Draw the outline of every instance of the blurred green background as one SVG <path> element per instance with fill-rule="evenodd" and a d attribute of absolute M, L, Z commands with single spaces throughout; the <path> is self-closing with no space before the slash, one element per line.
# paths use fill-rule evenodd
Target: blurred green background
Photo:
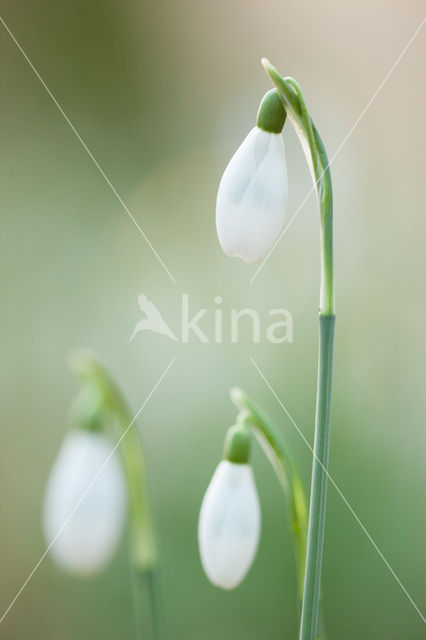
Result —
<path fill-rule="evenodd" d="M 134 0 L 3 2 L 1 14 L 177 281 L 172 283 L 2 25 L 0 29 L 1 81 L 1 172 L 2 426 L 0 434 L 0 607 L 4 612 L 45 549 L 39 516 L 45 482 L 66 428 L 66 413 L 77 386 L 65 366 L 66 355 L 73 346 L 86 345 L 97 351 L 122 385 L 136 413 L 173 356 L 177 361 L 144 410 L 138 424 L 145 444 L 162 554 L 161 578 L 167 639 L 295 639 L 297 632 L 295 569 L 281 492 L 267 462 L 257 449 L 253 458 L 263 511 L 262 541 L 254 567 L 241 587 L 228 594 L 211 586 L 202 573 L 196 542 L 196 525 L 201 498 L 221 453 L 223 435 L 236 416 L 227 394 L 231 384 L 242 386 L 271 412 L 293 446 L 307 487 L 312 455 L 249 360 L 251 354 L 307 438 L 312 442 L 315 393 L 319 264 L 317 212 L 314 197 L 310 198 L 255 281 L 248 284 L 255 269 L 225 257 L 216 240 L 214 214 L 216 187 L 229 157 L 253 125 L 259 99 L 270 86 L 259 60 L 267 55 L 281 72 L 298 78 L 331 158 L 423 18 L 423 2 L 281 2 Z M 426 358 L 424 112 L 425 32 L 420 32 L 334 162 L 337 317 L 335 381 L 330 473 L 418 606 L 424 609 L 424 387 Z M 424 639 L 423 621 L 334 489 L 329 489 L 323 579 L 323 599 L 329 639 Z M 0 626 L 0 637 L 7 639 L 133 638 L 133 622 L 125 540 L 110 569 L 90 582 L 62 575 L 46 557 Z M 223 344 L 175 343 L 160 335 L 140 334 L 130 345 L 127 341 L 140 315 L 136 297 L 142 291 L 155 302 L 174 331 L 180 332 L 180 294 L 189 293 L 191 309 L 210 308 L 202 327 L 212 336 L 214 297 L 221 295 L 225 316 L 231 308 L 254 307 L 265 321 L 269 308 L 286 307 L 294 317 L 294 344 L 253 344 L 248 328 L 237 346 L 226 335 Z M 290 125 L 285 128 L 290 190 L 289 220 L 311 187 L 301 149 Z"/>

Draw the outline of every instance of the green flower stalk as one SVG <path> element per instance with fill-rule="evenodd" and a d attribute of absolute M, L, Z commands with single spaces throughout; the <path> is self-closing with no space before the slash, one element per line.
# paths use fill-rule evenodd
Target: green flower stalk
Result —
<path fill-rule="evenodd" d="M 239 411 L 235 425 L 228 429 L 225 440 L 223 458 L 215 472 L 204 497 L 200 512 L 198 535 L 201 560 L 207 577 L 214 585 L 230 590 L 240 584 L 253 564 L 260 538 L 260 506 L 252 468 L 249 463 L 252 433 L 255 436 L 273 467 L 284 494 L 287 508 L 288 524 L 293 537 L 296 565 L 298 601 L 302 604 L 307 537 L 307 521 L 308 513 L 306 497 L 295 461 L 282 433 L 273 423 L 269 416 L 240 388 L 232 388 L 230 393 L 231 399 Z M 321 619 L 321 632 L 317 640 L 325 640 L 326 636 Z"/>
<path fill-rule="evenodd" d="M 250 265 L 265 259 L 279 237 L 287 201 L 287 180 L 281 131 L 287 118 L 291 121 L 302 145 L 314 183 L 320 216 L 321 278 L 319 312 L 319 352 L 314 451 L 312 471 L 306 558 L 303 585 L 303 598 L 300 629 L 300 640 L 315 640 L 317 631 L 323 546 L 325 522 L 329 448 L 332 373 L 335 318 L 334 301 L 332 201 L 332 188 L 328 160 L 322 140 L 306 106 L 300 87 L 294 79 L 282 77 L 268 60 L 263 59 L 262 63 L 275 88 L 264 97 L 259 112 L 257 126 L 249 135 L 237 151 L 226 169 L 219 187 L 216 210 L 216 221 L 219 240 L 227 255 L 241 257 Z M 299 549 L 299 572 L 302 571 L 302 551 Z M 261 436 L 271 445 L 265 432 Z"/>
<path fill-rule="evenodd" d="M 70 367 L 79 379 L 87 395 L 91 396 L 97 404 L 101 414 L 113 419 L 113 428 L 119 437 L 126 433 L 120 442 L 119 451 L 121 455 L 127 484 L 128 498 L 131 555 L 133 564 L 141 571 L 151 570 L 156 564 L 158 559 L 158 553 L 155 537 L 152 512 L 148 490 L 146 464 L 141 441 L 137 428 L 130 427 L 134 422 L 134 418 L 121 392 L 112 377 L 95 354 L 85 349 L 75 350 L 69 359 Z"/>
<path fill-rule="evenodd" d="M 290 448 L 280 429 L 276 426 L 266 412 L 241 389 L 234 387 L 230 392 L 231 399 L 240 412 L 239 416 L 253 431 L 264 452 L 274 468 L 279 482 L 283 490 L 287 506 L 288 525 L 292 534 L 296 564 L 297 576 L 297 589 L 300 606 L 302 605 L 305 574 L 305 566 L 307 542 L 308 509 L 305 491 L 299 474 L 297 465 Z M 317 640 L 326 640 L 326 633 L 322 613 L 320 609 Z"/>
<path fill-rule="evenodd" d="M 282 77 L 265 58 L 263 64 L 276 89 L 288 116 L 293 125 L 300 140 L 312 175 L 316 192 L 320 215 L 321 277 L 319 319 L 319 351 L 314 450 L 311 483 L 307 549 L 304 588 L 299 640 L 315 640 L 317 631 L 326 507 L 330 428 L 331 394 L 335 316 L 334 299 L 333 252 L 332 189 L 329 165 L 324 146 L 316 127 L 309 114 L 300 87 L 294 79 Z"/>
<path fill-rule="evenodd" d="M 71 452 L 68 444 L 65 453 L 69 472 L 62 474 L 64 495 L 69 489 L 69 478 L 78 475 L 75 465 L 71 458 L 83 461 L 86 467 L 88 458 L 92 465 L 86 473 L 85 486 L 81 486 L 80 494 L 86 489 L 94 475 L 98 474 L 93 489 L 101 482 L 102 492 L 100 505 L 108 506 L 110 502 L 117 503 L 116 512 L 119 508 L 118 488 L 123 485 L 127 500 L 129 548 L 137 632 L 140 638 L 160 638 L 157 586 L 158 553 L 148 488 L 145 458 L 139 433 L 134 425 L 135 419 L 115 381 L 104 366 L 94 354 L 83 348 L 72 353 L 69 362 L 72 370 L 80 381 L 82 388 L 72 407 L 71 414 L 73 427 L 66 441 L 71 438 Z M 92 525 L 95 531 L 89 540 L 93 539 L 95 553 L 97 548 L 96 542 L 105 537 L 97 521 L 100 512 L 106 511 L 104 506 L 92 516 Z M 118 537 L 118 529 L 110 535 L 104 546 L 110 549 Z M 103 519 L 112 529 L 110 507 Z M 117 454 L 110 454 L 118 440 Z M 104 565 L 108 559 L 106 551 L 101 559 Z M 86 555 L 93 556 L 93 550 L 88 549 Z M 116 458 L 121 457 L 121 466 L 117 463 Z M 104 463 L 106 468 L 98 472 Z M 74 519 L 80 513 L 77 509 Z M 79 487 L 83 483 L 79 477 Z M 116 475 L 112 479 L 112 470 Z M 82 452 L 82 442 L 85 448 Z M 58 483 L 50 482 L 52 486 Z M 78 534 L 76 527 L 74 533 Z"/>
<path fill-rule="evenodd" d="M 282 433 L 273 423 L 271 419 L 262 408 L 258 405 L 241 389 L 235 387 L 230 390 L 230 398 L 240 412 L 240 416 L 244 419 L 246 424 L 251 428 L 267 457 L 271 462 L 284 493 L 287 506 L 288 522 L 293 537 L 297 571 L 298 595 L 301 602 L 302 599 L 304 578 L 307 534 L 307 503 L 305 494 L 298 470 L 290 449 Z"/>

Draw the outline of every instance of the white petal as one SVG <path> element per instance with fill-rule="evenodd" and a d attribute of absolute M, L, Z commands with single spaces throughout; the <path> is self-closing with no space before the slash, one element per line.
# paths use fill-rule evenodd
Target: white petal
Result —
<path fill-rule="evenodd" d="M 216 209 L 216 224 L 219 241 L 225 253 L 232 257 L 238 256 L 250 265 L 258 262 L 266 256 L 279 236 L 285 216 L 288 197 L 288 187 L 284 143 L 282 134 L 269 133 L 255 126 L 250 132 L 232 158 L 225 171 L 219 186 Z"/>
<path fill-rule="evenodd" d="M 113 443 L 103 433 L 90 433 L 81 429 L 76 429 L 67 434 L 51 471 L 46 488 L 43 515 L 43 528 L 48 545 L 63 528 L 50 550 L 57 563 L 67 570 L 79 574 L 90 574 L 103 568 L 111 558 L 119 542 L 125 521 L 126 501 L 124 483 L 120 464 L 115 453 L 108 461 L 71 517 L 71 513 L 113 449 Z"/>
<path fill-rule="evenodd" d="M 260 538 L 260 506 L 252 469 L 248 464 L 237 464 L 224 460 L 217 467 L 203 500 L 199 520 L 198 535 L 201 560 L 205 572 L 212 583 L 226 589 L 232 589 L 241 582 L 250 568 L 254 559 Z"/>

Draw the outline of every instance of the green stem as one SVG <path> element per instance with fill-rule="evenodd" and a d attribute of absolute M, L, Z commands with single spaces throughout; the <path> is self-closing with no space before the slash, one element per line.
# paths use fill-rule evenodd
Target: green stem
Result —
<path fill-rule="evenodd" d="M 143 570 L 135 570 L 135 566 L 131 566 L 131 577 L 135 616 L 135 621 L 138 638 L 145 639 L 146 637 L 161 638 L 161 632 L 160 623 L 161 617 L 159 609 L 159 599 L 157 595 L 157 572 L 153 569 Z M 148 619 L 143 614 L 144 611 L 151 611 L 152 615 Z"/>
<path fill-rule="evenodd" d="M 145 599 L 151 605 L 145 608 L 152 612 L 151 637 L 159 638 L 159 630 L 157 597 L 152 574 L 156 571 L 158 560 L 157 547 L 148 487 L 146 464 L 141 441 L 137 428 L 133 424 L 135 420 L 121 392 L 112 377 L 95 355 L 88 351 L 81 349 L 73 353 L 70 359 L 70 365 L 86 389 L 97 401 L 100 411 L 107 412 L 113 417 L 121 437 L 120 448 L 127 487 L 129 519 L 129 543 L 130 559 L 134 577 L 136 619 L 139 637 L 147 637 L 143 632 L 142 622 L 146 628 L 149 624 L 149 619 L 139 610 Z M 142 585 L 148 593 L 146 598 L 141 593 Z"/>
<path fill-rule="evenodd" d="M 321 271 L 319 333 L 319 354 L 314 451 L 312 471 L 305 578 L 299 640 L 315 640 L 317 630 L 326 505 L 329 447 L 331 392 L 335 314 L 334 307 L 332 200 L 331 179 L 328 160 L 323 143 L 307 109 L 300 87 L 293 78 L 283 78 L 267 60 L 263 60 L 264 67 L 273 82 L 304 149 L 315 187 L 320 214 L 321 262 Z"/>
<path fill-rule="evenodd" d="M 241 412 L 237 420 L 250 425 L 276 473 L 285 495 L 288 509 L 288 516 L 290 527 L 293 537 L 297 569 L 298 597 L 301 610 L 303 597 L 305 574 L 305 567 L 307 543 L 307 525 L 308 511 L 305 493 L 296 465 L 289 448 L 282 433 L 273 423 L 271 419 L 245 392 L 238 388 L 232 388 L 231 393 L 231 399 Z M 326 640 L 326 634 L 322 611 L 320 605 L 317 640 Z"/>
<path fill-rule="evenodd" d="M 330 424 L 331 389 L 334 328 L 334 316 L 320 316 L 319 353 L 317 397 L 315 429 L 315 435 L 311 485 L 305 580 L 300 629 L 300 640 L 315 640 L 317 627 L 324 535 L 326 507 L 326 496 L 327 490 Z"/>

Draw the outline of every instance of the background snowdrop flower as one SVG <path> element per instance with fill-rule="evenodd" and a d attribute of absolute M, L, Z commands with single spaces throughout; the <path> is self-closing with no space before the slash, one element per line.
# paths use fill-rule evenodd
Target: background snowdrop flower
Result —
<path fill-rule="evenodd" d="M 119 461 L 115 453 L 108 461 L 52 546 L 50 552 L 54 559 L 63 568 L 75 574 L 91 574 L 103 568 L 111 558 L 118 545 L 122 532 L 126 514 L 125 486 Z M 48 545 L 53 540 L 110 454 L 113 444 L 107 436 L 99 432 L 91 432 L 84 429 L 72 429 L 66 436 L 51 471 L 46 488 L 43 515 L 43 528 Z"/>
<path fill-rule="evenodd" d="M 216 208 L 216 224 L 219 241 L 225 253 L 231 257 L 239 257 L 249 264 L 254 264 L 264 259 L 278 238 L 285 216 L 288 198 L 288 186 L 284 144 L 282 132 L 286 114 L 276 90 L 270 90 L 263 99 L 258 112 L 257 126 L 252 129 L 230 161 L 224 173 L 219 186 Z"/>
<path fill-rule="evenodd" d="M 248 430 L 233 426 L 230 431 L 225 450 L 225 459 L 220 462 L 209 485 L 203 500 L 200 513 L 198 532 L 200 556 L 205 573 L 212 583 L 225 589 L 231 589 L 237 586 L 243 579 L 252 565 L 259 544 L 261 521 L 260 506 L 252 469 L 248 462 L 248 455 L 250 436 Z"/>

